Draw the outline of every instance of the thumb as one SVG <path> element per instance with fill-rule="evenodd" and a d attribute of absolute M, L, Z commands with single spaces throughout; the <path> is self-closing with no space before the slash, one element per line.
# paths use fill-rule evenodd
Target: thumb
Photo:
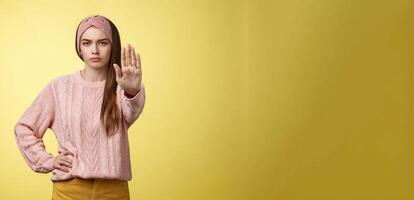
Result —
<path fill-rule="evenodd" d="M 122 75 L 121 74 L 120 67 L 115 63 L 114 62 L 113 66 L 115 70 L 116 76 L 116 81 L 118 82 Z"/>

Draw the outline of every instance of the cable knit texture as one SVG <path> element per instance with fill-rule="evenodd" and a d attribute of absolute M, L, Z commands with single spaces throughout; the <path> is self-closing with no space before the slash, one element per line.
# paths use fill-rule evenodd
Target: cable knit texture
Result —
<path fill-rule="evenodd" d="M 117 86 L 117 103 L 120 118 L 118 122 L 119 128 L 115 135 L 108 136 L 104 127 L 101 123 L 100 116 L 105 80 L 96 82 L 89 81 L 81 77 L 80 70 L 73 73 L 64 75 L 54 79 L 47 84 L 19 119 L 14 129 L 17 144 L 25 160 L 33 171 L 41 173 L 54 172 L 50 180 L 55 181 L 66 180 L 73 177 L 90 178 L 101 178 L 125 180 L 132 180 L 128 136 L 128 129 L 138 118 L 142 113 L 145 103 L 145 88 L 143 82 L 138 93 L 132 97 L 128 97 L 121 88 Z M 58 140 L 58 153 L 65 151 L 73 152 L 74 156 L 69 156 L 73 158 L 72 167 L 69 173 L 53 167 L 53 155 L 47 152 L 42 139 L 48 127 L 52 130 Z"/>

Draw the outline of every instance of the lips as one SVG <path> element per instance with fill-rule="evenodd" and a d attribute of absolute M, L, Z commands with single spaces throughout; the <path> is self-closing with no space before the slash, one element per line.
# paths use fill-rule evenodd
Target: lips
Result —
<path fill-rule="evenodd" d="M 99 62 L 100 60 L 100 58 L 91 58 L 90 61 L 95 62 Z"/>

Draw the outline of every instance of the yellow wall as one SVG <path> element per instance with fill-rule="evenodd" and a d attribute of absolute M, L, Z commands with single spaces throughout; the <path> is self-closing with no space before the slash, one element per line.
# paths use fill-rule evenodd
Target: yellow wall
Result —
<path fill-rule="evenodd" d="M 279 199 L 412 199 L 414 195 L 412 191 L 414 142 L 413 127 L 414 2 L 402 0 L 392 1 L 323 0 L 255 1 L 118 1 L 74 1 L 67 3 L 52 1 L 4 1 L 0 2 L 0 89 L 2 93 L 0 100 L 0 150 L 2 161 L 0 168 L 0 199 L 50 199 L 52 190 L 51 175 L 33 173 L 23 159 L 15 143 L 13 129 L 17 120 L 44 86 L 52 78 L 84 68 L 76 54 L 74 44 L 76 27 L 83 17 L 93 14 L 102 14 L 112 20 L 120 31 L 122 43 L 131 42 L 142 55 L 143 82 L 147 85 L 147 100 L 144 112 L 130 130 L 130 141 L 133 176 L 130 186 L 132 199 L 158 200 Z M 57 143 L 50 129 L 44 139 L 49 152 L 56 155 Z"/>

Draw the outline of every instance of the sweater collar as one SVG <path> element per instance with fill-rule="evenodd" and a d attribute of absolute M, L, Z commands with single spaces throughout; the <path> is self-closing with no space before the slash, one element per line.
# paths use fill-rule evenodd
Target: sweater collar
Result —
<path fill-rule="evenodd" d="M 75 78 L 81 85 L 89 87 L 103 87 L 105 84 L 106 80 L 98 81 L 91 81 L 87 80 L 83 77 L 82 76 L 80 72 L 81 72 L 81 70 L 77 70 L 75 74 Z"/>

